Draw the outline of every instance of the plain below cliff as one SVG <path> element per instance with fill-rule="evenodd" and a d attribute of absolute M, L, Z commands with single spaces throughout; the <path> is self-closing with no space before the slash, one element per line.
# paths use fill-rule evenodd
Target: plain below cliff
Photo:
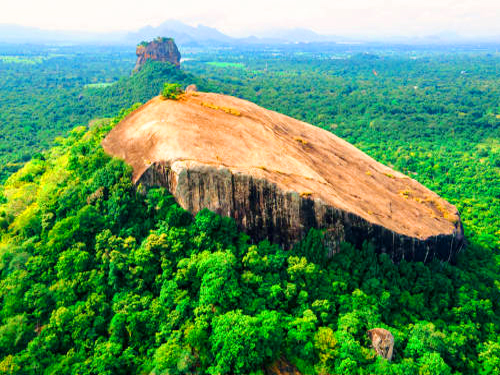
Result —
<path fill-rule="evenodd" d="M 287 247 L 301 238 L 312 227 L 326 230 L 330 234 L 331 249 L 335 251 L 335 243 L 345 240 L 359 244 L 365 240 L 374 241 L 380 250 L 392 254 L 394 259 L 429 260 L 435 256 L 448 261 L 462 246 L 463 232 L 458 212 L 455 207 L 416 181 L 376 161 L 347 142 L 329 132 L 238 98 L 212 93 L 193 92 L 184 95 L 178 100 L 166 100 L 156 97 L 134 112 L 115 127 L 103 141 L 103 147 L 109 154 L 122 158 L 134 168 L 133 181 L 151 185 L 165 185 L 183 207 L 195 213 L 206 207 L 223 215 L 234 217 L 242 229 L 258 239 L 268 238 Z"/>

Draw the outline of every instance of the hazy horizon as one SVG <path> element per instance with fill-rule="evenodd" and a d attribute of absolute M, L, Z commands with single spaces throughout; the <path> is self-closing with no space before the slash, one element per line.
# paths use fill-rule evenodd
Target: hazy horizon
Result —
<path fill-rule="evenodd" d="M 226 0 L 214 0 L 209 3 L 196 0 L 186 0 L 181 3 L 174 3 L 157 0 L 144 0 L 138 8 L 135 2 L 128 0 L 89 0 L 84 3 L 71 3 L 61 0 L 19 0 L 3 5 L 0 17 L 0 23 L 54 30 L 97 32 L 130 31 L 147 26 L 157 26 L 166 20 L 177 20 L 192 26 L 200 24 L 215 28 L 224 33 L 236 37 L 257 36 L 277 30 L 299 28 L 308 29 L 323 35 L 334 35 L 387 37 L 394 36 L 417 37 L 441 33 L 454 33 L 466 37 L 487 37 L 500 35 L 500 24 L 497 20 L 500 15 L 500 2 L 493 0 L 387 0 L 351 0 L 349 5 L 342 1 L 312 0 L 305 2 L 278 0 L 273 1 L 255 0 L 251 3 L 237 3 Z"/>

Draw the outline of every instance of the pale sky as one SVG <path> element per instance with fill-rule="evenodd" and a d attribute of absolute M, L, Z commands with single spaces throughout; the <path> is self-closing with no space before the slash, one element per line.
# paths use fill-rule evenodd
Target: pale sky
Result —
<path fill-rule="evenodd" d="M 52 29 L 102 31 L 136 30 L 146 25 L 156 26 L 166 19 L 175 19 L 195 26 L 199 23 L 214 27 L 232 36 L 245 36 L 264 30 L 301 27 L 310 29 L 323 34 L 352 35 L 376 35 L 421 36 L 446 31 L 454 32 L 467 36 L 500 35 L 500 0 L 250 0 L 243 1 L 231 0 L 75 0 L 0 0 L 0 22 Z"/>

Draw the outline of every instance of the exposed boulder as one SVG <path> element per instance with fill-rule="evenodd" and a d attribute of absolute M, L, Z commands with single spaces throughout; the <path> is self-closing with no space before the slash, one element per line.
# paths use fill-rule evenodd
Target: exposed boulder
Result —
<path fill-rule="evenodd" d="M 390 331 L 382 328 L 375 328 L 368 331 L 367 330 L 367 334 L 370 339 L 372 343 L 372 347 L 374 348 L 378 355 L 390 361 L 391 361 L 393 353 L 394 343 L 394 338 Z"/>
<path fill-rule="evenodd" d="M 165 62 L 169 62 L 180 68 L 180 63 L 181 55 L 173 39 L 167 38 L 159 37 L 150 42 L 143 42 L 138 45 L 136 49 L 137 60 L 134 71 L 138 71 L 148 60 Z"/>
<path fill-rule="evenodd" d="M 237 98 L 213 93 L 191 92 L 174 101 L 155 98 L 131 114 L 113 129 L 103 141 L 103 147 L 109 154 L 122 158 L 133 167 L 133 181 L 148 186 L 162 185 L 173 194 L 180 205 L 194 214 L 204 208 L 235 219 L 241 229 L 247 232 L 255 242 L 266 238 L 288 249 L 306 234 L 310 228 L 324 229 L 326 245 L 331 254 L 337 250 L 340 241 L 348 241 L 360 247 L 365 240 L 373 241 L 379 251 L 388 253 L 394 261 L 407 260 L 429 261 L 434 258 L 449 261 L 463 246 L 463 230 L 457 209 L 440 197 L 414 180 L 377 162 L 347 142 L 324 130 Z"/>
<path fill-rule="evenodd" d="M 191 84 L 186 87 L 185 92 L 188 93 L 197 92 L 198 90 L 197 86 L 195 84 Z"/>
<path fill-rule="evenodd" d="M 265 372 L 266 375 L 301 375 L 297 368 L 292 364 L 285 358 L 281 357 L 273 362 L 272 364 L 266 367 Z"/>

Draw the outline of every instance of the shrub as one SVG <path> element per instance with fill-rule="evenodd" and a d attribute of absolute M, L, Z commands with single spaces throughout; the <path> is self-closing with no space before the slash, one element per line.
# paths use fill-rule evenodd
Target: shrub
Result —
<path fill-rule="evenodd" d="M 183 92 L 183 91 L 180 84 L 172 83 L 165 83 L 161 95 L 163 99 L 168 99 L 175 100 L 179 99 L 180 94 L 184 93 Z"/>

